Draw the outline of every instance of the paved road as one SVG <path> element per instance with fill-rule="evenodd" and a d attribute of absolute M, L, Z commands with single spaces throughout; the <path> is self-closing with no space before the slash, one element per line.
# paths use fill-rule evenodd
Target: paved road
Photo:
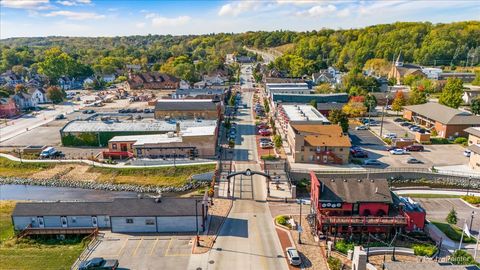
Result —
<path fill-rule="evenodd" d="M 242 176 L 242 179 L 238 178 L 232 183 L 234 189 L 232 193 L 236 199 L 233 204 L 232 209 L 220 232 L 215 245 L 208 255 L 209 269 L 288 269 L 280 243 L 274 228 L 273 221 L 266 199 L 266 183 L 263 177 L 255 175 L 251 177 Z M 255 129 L 250 109 L 239 111 L 239 117 L 238 132 L 234 154 L 235 168 L 237 172 L 248 168 L 254 171 L 260 171 L 261 169 L 257 160 L 257 154 L 255 138 Z M 243 93 L 243 101 L 251 106 L 251 93 Z M 244 67 L 242 69 L 242 76 L 246 76 Z"/>

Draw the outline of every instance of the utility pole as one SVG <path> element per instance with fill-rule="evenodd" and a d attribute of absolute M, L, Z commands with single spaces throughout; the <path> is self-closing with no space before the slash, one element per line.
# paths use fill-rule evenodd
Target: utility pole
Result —
<path fill-rule="evenodd" d="M 300 199 L 299 198 L 300 208 L 299 225 L 297 229 L 298 231 L 298 244 L 302 244 L 301 237 L 302 227 L 301 222 L 302 224 L 302 207 L 303 201 L 304 200 Z"/>

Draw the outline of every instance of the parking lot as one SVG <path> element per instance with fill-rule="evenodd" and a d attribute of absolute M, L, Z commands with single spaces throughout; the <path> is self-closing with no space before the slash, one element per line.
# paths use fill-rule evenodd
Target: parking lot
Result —
<path fill-rule="evenodd" d="M 468 158 L 463 155 L 464 148 L 458 144 L 435 145 L 424 145 L 425 150 L 420 152 L 408 152 L 404 155 L 393 155 L 386 151 L 386 144 L 373 132 L 380 133 L 380 126 L 374 126 L 370 128 L 373 130 L 355 130 L 356 125 L 352 125 L 349 131 L 352 142 L 352 145 L 358 145 L 367 152 L 369 159 L 376 159 L 383 164 L 378 168 L 395 167 L 430 168 L 434 166 L 459 165 L 468 163 Z M 404 137 L 413 138 L 414 136 L 412 132 L 396 123 L 392 122 L 395 117 L 385 117 L 382 134 L 395 133 L 399 137 Z M 411 157 L 415 158 L 423 162 L 420 164 L 408 164 L 407 159 Z M 376 120 L 381 121 L 378 117 Z"/>
<path fill-rule="evenodd" d="M 139 236 L 124 234 L 107 233 L 104 238 L 100 241 L 99 245 L 95 247 L 89 258 L 100 257 L 107 259 L 118 259 L 120 269 L 160 269 L 162 265 L 167 266 L 171 269 L 187 269 L 192 249 L 192 236 L 163 236 L 157 235 Z"/>

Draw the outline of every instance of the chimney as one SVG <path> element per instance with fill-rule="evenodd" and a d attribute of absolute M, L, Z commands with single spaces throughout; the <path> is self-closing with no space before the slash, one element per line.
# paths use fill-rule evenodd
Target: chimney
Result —
<path fill-rule="evenodd" d="M 378 187 L 375 188 L 375 192 L 377 195 L 378 191 Z"/>
<path fill-rule="evenodd" d="M 177 137 L 180 137 L 180 122 L 176 122 L 176 133 Z"/>

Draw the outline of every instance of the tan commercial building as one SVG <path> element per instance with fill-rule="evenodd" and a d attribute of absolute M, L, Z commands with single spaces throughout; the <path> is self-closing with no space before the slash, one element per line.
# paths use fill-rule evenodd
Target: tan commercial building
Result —
<path fill-rule="evenodd" d="M 436 103 L 425 103 L 427 104 L 413 105 L 404 107 L 403 117 L 420 125 L 424 126 L 428 129 L 431 130 L 435 129 L 440 137 L 445 138 L 462 136 L 466 138 L 467 134 L 464 130 L 470 127 L 480 126 L 480 116 L 474 115 L 468 112 L 452 108 Z"/>
<path fill-rule="evenodd" d="M 349 157 L 349 150 L 351 143 L 347 135 L 344 135 L 340 126 L 336 125 L 322 125 L 316 124 L 312 125 L 308 124 L 289 124 L 287 132 L 287 138 L 295 163 L 301 163 L 324 164 L 344 164 L 348 163 Z"/>
<path fill-rule="evenodd" d="M 179 132 L 170 132 L 166 134 L 145 135 L 123 136 L 117 136 L 112 138 L 108 143 L 109 150 L 103 153 L 106 156 L 116 156 L 123 157 L 134 156 L 138 158 L 171 158 L 175 157 L 180 158 L 192 158 L 196 157 L 211 158 L 215 156 L 216 152 L 216 146 L 218 131 L 216 126 L 207 126 L 203 127 L 191 127 Z"/>
<path fill-rule="evenodd" d="M 203 119 L 214 120 L 219 119 L 222 110 L 221 107 L 221 102 L 215 102 L 211 99 L 160 99 L 156 102 L 154 115 L 156 119 Z"/>
<path fill-rule="evenodd" d="M 480 171 L 480 128 L 478 127 L 470 127 L 472 128 L 468 128 L 464 131 L 469 134 L 468 137 L 468 149 L 470 152 L 469 162 L 469 166 L 471 169 Z"/>

